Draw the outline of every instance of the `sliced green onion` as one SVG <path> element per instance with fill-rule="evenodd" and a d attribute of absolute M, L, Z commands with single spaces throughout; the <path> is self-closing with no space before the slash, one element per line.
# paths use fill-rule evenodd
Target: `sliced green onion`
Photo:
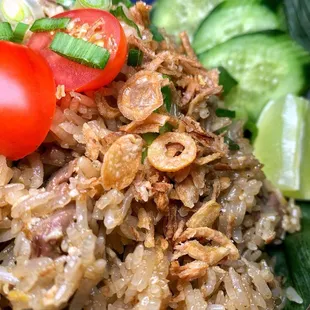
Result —
<path fill-rule="evenodd" d="M 65 29 L 69 23 L 70 22 L 70 18 L 43 18 L 36 20 L 33 24 L 30 29 L 30 31 L 35 32 L 46 32 L 61 29 Z"/>
<path fill-rule="evenodd" d="M 169 122 L 165 123 L 165 125 L 160 128 L 159 133 L 160 135 L 165 133 L 167 132 L 171 132 L 174 127 L 169 123 L 167 123 Z"/>
<path fill-rule="evenodd" d="M 94 44 L 87 42 L 82 39 L 75 38 L 65 33 L 58 32 L 55 36 L 50 46 L 50 49 L 58 54 L 71 60 L 90 67 L 98 69 L 103 69 L 106 65 L 109 59 L 110 55 L 109 51 L 104 48 L 98 46 Z"/>
<path fill-rule="evenodd" d="M 18 23 L 14 31 L 13 38 L 13 42 L 20 43 L 22 43 L 24 39 L 24 37 L 29 27 L 29 25 L 24 23 L 20 23 L 22 22 Z"/>
<path fill-rule="evenodd" d="M 158 28 L 153 24 L 151 24 L 149 28 L 149 29 L 153 35 L 153 40 L 158 41 L 156 42 L 160 42 L 164 40 L 164 39 L 163 35 L 159 32 Z"/>
<path fill-rule="evenodd" d="M 128 18 L 124 11 L 122 6 L 119 6 L 114 9 L 110 10 L 111 15 L 112 14 L 119 19 L 120 19 L 126 23 L 126 24 L 135 29 L 136 29 L 137 33 L 140 38 L 142 38 L 142 36 L 140 31 L 138 27 L 133 21 Z"/>
<path fill-rule="evenodd" d="M 0 23 L 0 40 L 10 41 L 12 40 L 14 35 L 10 24 L 7 22 L 4 22 Z"/>
<path fill-rule="evenodd" d="M 221 66 L 217 68 L 220 72 L 219 79 L 219 84 L 223 86 L 223 95 L 225 96 L 230 92 L 232 88 L 238 84 L 238 83 L 230 74 L 224 67 Z"/>
<path fill-rule="evenodd" d="M 135 67 L 141 65 L 143 58 L 143 52 L 137 49 L 130 49 L 128 55 L 127 65 Z"/>
<path fill-rule="evenodd" d="M 147 150 L 148 152 L 147 148 L 144 148 L 142 152 L 141 164 L 142 163 L 143 164 L 145 159 L 147 156 Z"/>
<path fill-rule="evenodd" d="M 171 112 L 172 96 L 171 90 L 169 86 L 170 85 L 167 85 L 163 87 L 162 86 L 161 91 L 163 96 L 164 102 L 164 106 L 165 104 L 166 109 L 169 113 Z"/>
<path fill-rule="evenodd" d="M 221 117 L 235 118 L 236 116 L 236 112 L 231 110 L 219 108 L 217 110 L 216 108 L 215 114 L 216 112 L 216 116 Z"/>
<path fill-rule="evenodd" d="M 171 81 L 172 80 L 171 76 L 164 74 L 162 74 L 163 78 L 169 79 Z"/>
<path fill-rule="evenodd" d="M 76 8 L 91 8 L 104 9 L 108 9 L 111 7 L 112 3 L 112 1 L 110 0 L 76 0 L 75 7 Z"/>
<path fill-rule="evenodd" d="M 233 140 L 226 136 L 225 138 L 224 136 L 224 141 L 228 146 L 230 150 L 236 151 L 240 149 L 239 145 L 233 141 Z"/>
<path fill-rule="evenodd" d="M 131 1 L 129 0 L 112 0 L 112 4 L 115 5 L 120 5 L 118 4 L 122 3 L 128 8 L 132 7 L 133 5 Z"/>
<path fill-rule="evenodd" d="M 150 146 L 153 142 L 158 136 L 158 134 L 156 133 L 144 133 L 146 134 L 142 134 L 142 137 L 145 141 L 147 146 Z"/>
<path fill-rule="evenodd" d="M 57 0 L 57 2 L 56 3 L 64 7 L 70 9 L 68 8 L 72 8 L 76 1 L 77 0 Z"/>
<path fill-rule="evenodd" d="M 30 15 L 29 9 L 27 7 L 22 1 L 18 0 L 4 0 L 0 1 L 0 8 L 1 14 L 5 20 L 10 21 L 8 22 L 14 23 L 22 21 L 28 16 L 26 15 Z"/>
<path fill-rule="evenodd" d="M 228 126 L 225 126 L 213 132 L 217 135 L 219 135 L 227 131 L 228 130 Z"/>
<path fill-rule="evenodd" d="M 146 143 L 146 147 L 143 149 L 142 153 L 142 157 L 141 161 L 143 165 L 145 159 L 147 156 L 148 152 L 148 148 L 159 135 L 160 134 L 154 133 L 144 133 L 146 134 L 142 134 L 142 138 L 144 139 Z"/>

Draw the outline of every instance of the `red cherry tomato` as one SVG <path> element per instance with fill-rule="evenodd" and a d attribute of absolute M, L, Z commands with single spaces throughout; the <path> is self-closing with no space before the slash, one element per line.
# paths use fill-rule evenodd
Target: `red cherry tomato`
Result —
<path fill-rule="evenodd" d="M 56 103 L 55 90 L 55 84 L 52 72 L 44 58 L 32 50 L 27 47 L 4 41 L 0 41 L 0 124 L 1 128 L 0 133 L 0 153 L 12 160 L 17 160 L 33 152 L 44 140 L 50 128 L 55 110 Z"/>
<path fill-rule="evenodd" d="M 108 84 L 117 76 L 125 62 L 127 53 L 127 41 L 122 27 L 117 19 L 112 15 L 106 11 L 95 9 L 81 9 L 64 12 L 55 16 L 56 18 L 67 17 L 75 21 L 76 26 L 79 27 L 86 23 L 91 25 L 100 19 L 104 20 L 104 25 L 100 31 L 103 35 L 104 46 L 107 46 L 107 42 L 112 40 L 113 44 L 113 49 L 109 48 L 110 56 L 109 60 L 106 66 L 103 70 L 91 68 L 77 63 L 60 56 L 49 49 L 53 36 L 50 32 L 40 33 L 33 34 L 29 41 L 28 46 L 39 52 L 48 62 L 53 71 L 55 80 L 57 85 L 64 85 L 67 91 L 73 90 L 80 91 L 92 90 Z"/>

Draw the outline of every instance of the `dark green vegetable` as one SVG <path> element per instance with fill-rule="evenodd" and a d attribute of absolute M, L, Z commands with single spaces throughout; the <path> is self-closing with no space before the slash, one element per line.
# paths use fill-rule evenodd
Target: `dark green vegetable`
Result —
<path fill-rule="evenodd" d="M 221 117 L 235 118 L 236 116 L 236 115 L 235 111 L 229 110 L 227 109 L 217 108 L 215 112 L 216 114 L 216 116 Z"/>
<path fill-rule="evenodd" d="M 171 132 L 174 127 L 169 123 L 165 123 L 165 125 L 160 128 L 159 133 L 159 134 L 163 134 L 167 132 Z"/>
<path fill-rule="evenodd" d="M 219 129 L 214 132 L 215 134 L 219 135 L 227 131 L 228 130 L 228 126 L 224 126 L 226 127 L 223 127 Z"/>
<path fill-rule="evenodd" d="M 228 146 L 230 151 L 231 150 L 236 151 L 240 149 L 239 145 L 233 141 L 233 140 L 226 136 L 224 137 L 224 141 Z"/>
<path fill-rule="evenodd" d="M 20 43 L 22 43 L 24 38 L 25 34 L 27 31 L 29 27 L 29 25 L 24 23 L 20 23 L 22 22 L 18 23 L 14 31 L 13 35 L 13 42 Z"/>
<path fill-rule="evenodd" d="M 69 23 L 70 22 L 70 18 L 40 18 L 42 19 L 37 19 L 33 24 L 30 29 L 30 31 L 35 32 L 43 32 L 56 30 L 61 29 L 65 29 Z"/>
<path fill-rule="evenodd" d="M 224 96 L 228 94 L 232 88 L 238 84 L 238 83 L 229 73 L 224 67 L 221 66 L 217 68 L 220 72 L 219 79 L 219 84 L 223 86 L 223 94 Z"/>
<path fill-rule="evenodd" d="M 4 22 L 0 23 L 0 40 L 10 41 L 12 40 L 14 35 L 10 24 L 7 22 Z"/>
<path fill-rule="evenodd" d="M 164 101 L 164 104 L 166 109 L 169 113 L 171 112 L 172 96 L 171 90 L 169 86 L 169 85 L 162 87 L 161 89 Z"/>
<path fill-rule="evenodd" d="M 93 68 L 102 69 L 105 67 L 109 59 L 110 55 L 109 51 L 103 48 L 91 43 L 85 41 L 81 39 L 75 38 L 67 34 L 60 32 L 58 32 L 55 36 L 50 46 L 50 49 L 64 57 L 79 63 Z"/>
<path fill-rule="evenodd" d="M 140 38 L 142 38 L 141 32 L 140 31 L 138 27 L 132 20 L 128 18 L 124 11 L 122 6 L 119 6 L 114 9 L 111 9 L 110 12 L 112 14 L 119 19 L 123 20 L 126 24 L 135 29 L 136 29 L 137 33 Z"/>
<path fill-rule="evenodd" d="M 284 4 L 285 12 L 287 18 L 288 28 L 290 33 L 293 38 L 309 51 L 310 51 L 310 0 L 284 0 Z"/>
<path fill-rule="evenodd" d="M 159 135 L 160 134 L 154 133 L 144 133 L 146 134 L 142 134 L 142 138 L 144 139 L 146 143 L 146 147 L 143 149 L 141 162 L 143 163 L 144 161 L 147 156 L 148 150 L 148 148 Z"/>
<path fill-rule="evenodd" d="M 283 286 L 286 288 L 290 286 L 294 286 L 288 266 L 286 256 L 285 256 L 283 244 L 282 245 L 276 246 L 267 246 L 266 250 L 269 256 L 276 260 L 274 271 L 276 275 L 281 277 Z M 291 301 L 287 300 L 286 301 L 284 310 L 304 310 L 303 305 L 299 305 Z"/>
<path fill-rule="evenodd" d="M 154 133 L 144 133 L 146 134 L 142 134 L 142 137 L 145 141 L 147 146 L 150 146 L 153 142 L 159 135 L 160 134 Z"/>
<path fill-rule="evenodd" d="M 131 1 L 129 0 L 112 0 L 112 4 L 115 5 L 120 5 L 118 4 L 122 3 L 128 8 L 132 7 L 133 5 Z"/>
<path fill-rule="evenodd" d="M 142 152 L 141 164 L 142 163 L 143 164 L 146 157 L 147 157 L 148 149 L 146 148 L 144 148 Z"/>
<path fill-rule="evenodd" d="M 158 28 L 153 24 L 151 24 L 149 28 L 149 29 L 153 35 L 153 40 L 158 41 L 156 42 L 160 42 L 164 40 L 164 39 L 163 35 L 159 32 Z"/>
<path fill-rule="evenodd" d="M 127 65 L 135 67 L 141 65 L 143 58 L 143 52 L 141 50 L 137 49 L 130 49 L 128 53 Z"/>
<path fill-rule="evenodd" d="M 287 309 L 305 310 L 310 304 L 310 276 L 309 278 L 310 272 L 310 203 L 300 202 L 296 204 L 300 204 L 302 211 L 302 219 L 301 223 L 302 227 L 301 231 L 293 234 L 288 234 L 284 242 L 284 248 L 287 261 L 293 283 L 293 286 L 303 299 L 303 304 L 299 306 L 299 305 L 294 304 L 294 306 Z"/>

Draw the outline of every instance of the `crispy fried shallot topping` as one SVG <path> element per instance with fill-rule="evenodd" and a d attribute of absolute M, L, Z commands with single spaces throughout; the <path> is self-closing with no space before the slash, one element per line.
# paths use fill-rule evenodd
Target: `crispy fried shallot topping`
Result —
<path fill-rule="evenodd" d="M 157 169 L 161 171 L 170 172 L 174 172 L 184 168 L 189 165 L 194 161 L 196 157 L 196 153 L 197 149 L 194 140 L 188 135 L 184 133 L 169 132 L 162 135 L 155 139 L 149 148 L 148 153 L 148 159 L 153 166 Z M 180 155 L 173 156 L 168 156 L 167 151 L 167 144 L 179 144 L 184 148 Z"/>
<path fill-rule="evenodd" d="M 118 99 L 118 107 L 122 114 L 127 118 L 134 121 L 142 121 L 151 115 L 153 111 L 159 108 L 163 103 L 163 96 L 161 90 L 165 80 L 162 75 L 156 72 L 147 71 L 145 70 L 137 73 L 132 77 L 127 80 L 119 94 Z"/>
<path fill-rule="evenodd" d="M 102 183 L 105 189 L 115 188 L 120 190 L 125 188 L 131 184 L 135 177 L 139 167 L 141 161 L 142 153 L 143 141 L 141 137 L 129 134 L 120 138 L 113 143 L 107 152 L 104 157 L 104 161 L 102 167 L 101 173 L 102 179 Z"/>

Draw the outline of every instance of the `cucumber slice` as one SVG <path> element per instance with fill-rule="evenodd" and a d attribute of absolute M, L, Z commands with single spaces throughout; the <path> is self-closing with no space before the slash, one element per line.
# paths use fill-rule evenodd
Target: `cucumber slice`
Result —
<path fill-rule="evenodd" d="M 194 37 L 193 44 L 194 51 L 199 54 L 233 37 L 246 33 L 267 30 L 279 29 L 279 22 L 275 13 L 271 11 L 268 7 L 263 5 L 257 0 L 232 0 L 230 1 L 221 3 L 211 12 L 201 24 Z"/>
<path fill-rule="evenodd" d="M 189 1 L 179 0 L 158 0 L 155 4 L 152 13 L 152 21 L 156 26 L 161 28 L 165 28 L 168 34 L 175 35 L 177 36 L 179 33 L 186 30 L 190 37 L 190 39 L 198 27 L 200 23 L 211 10 L 217 5 L 224 0 L 193 0 Z"/>
<path fill-rule="evenodd" d="M 199 56 L 200 60 L 205 67 L 210 68 L 214 68 L 222 66 L 239 82 L 238 86 L 230 92 L 226 98 L 226 103 L 230 108 L 238 110 L 247 110 L 250 121 L 256 121 L 262 109 L 270 99 L 276 99 L 289 93 L 298 94 L 306 87 L 305 66 L 310 63 L 310 56 L 305 50 L 294 42 L 286 35 L 276 32 L 261 32 L 263 33 L 248 34 L 230 39 L 230 40 L 215 47 Z"/>

